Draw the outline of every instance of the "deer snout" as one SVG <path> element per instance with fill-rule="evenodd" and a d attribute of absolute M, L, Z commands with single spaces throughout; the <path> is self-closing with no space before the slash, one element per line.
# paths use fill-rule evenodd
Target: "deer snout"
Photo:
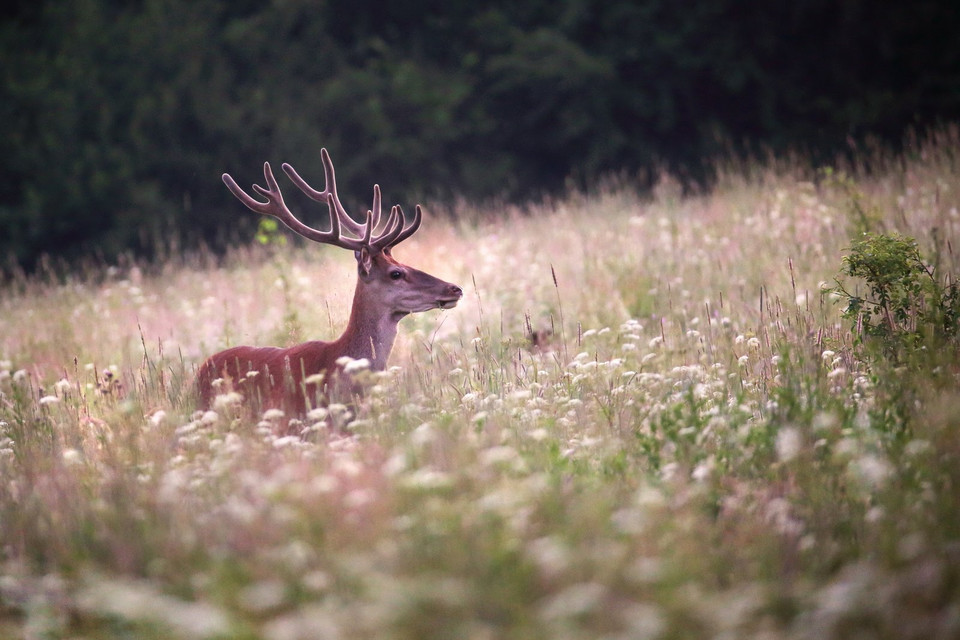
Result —
<path fill-rule="evenodd" d="M 444 293 L 444 298 L 439 299 L 437 302 L 437 307 L 443 309 L 449 309 L 455 307 L 460 298 L 463 296 L 463 291 L 458 285 L 448 284 Z"/>

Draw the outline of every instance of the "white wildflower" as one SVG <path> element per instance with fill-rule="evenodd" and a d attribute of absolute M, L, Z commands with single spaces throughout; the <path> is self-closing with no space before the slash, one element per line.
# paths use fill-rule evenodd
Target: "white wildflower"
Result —
<path fill-rule="evenodd" d="M 548 536 L 532 540 L 526 547 L 526 552 L 537 566 L 545 577 L 552 578 L 560 576 L 569 566 L 571 560 L 569 548 L 560 540 L 552 536 Z"/>
<path fill-rule="evenodd" d="M 765 510 L 765 515 L 767 519 L 779 533 L 791 536 L 798 536 L 803 532 L 804 526 L 802 522 L 793 516 L 790 502 L 783 498 L 774 498 L 767 503 Z"/>
<path fill-rule="evenodd" d="M 411 489 L 430 490 L 442 489 L 452 486 L 453 481 L 450 475 L 442 472 L 426 468 L 422 468 L 406 476 L 402 482 L 403 486 Z"/>
<path fill-rule="evenodd" d="M 905 454 L 909 456 L 916 456 L 932 450 L 932 445 L 928 440 L 918 439 L 909 441 L 904 448 Z"/>
<path fill-rule="evenodd" d="M 341 456 L 334 461 L 333 470 L 345 477 L 356 478 L 365 470 L 361 463 L 354 459 Z"/>
<path fill-rule="evenodd" d="M 273 440 L 272 444 L 274 448 L 279 449 L 287 447 L 294 447 L 304 442 L 297 436 L 289 435 L 277 438 Z"/>
<path fill-rule="evenodd" d="M 518 458 L 518 453 L 512 447 L 506 446 L 496 446 L 481 452 L 479 457 L 482 464 L 486 466 L 492 466 L 513 461 Z"/>
<path fill-rule="evenodd" d="M 792 427 L 788 427 L 780 430 L 777 434 L 775 446 L 778 458 L 783 462 L 789 462 L 799 455 L 802 444 L 802 435 L 798 429 Z"/>
<path fill-rule="evenodd" d="M 664 465 L 663 466 L 660 471 L 660 476 L 663 481 L 667 482 L 671 482 L 676 476 L 679 466 L 677 462 L 671 462 Z"/>
<path fill-rule="evenodd" d="M 927 548 L 927 544 L 922 533 L 913 533 L 905 536 L 898 544 L 897 549 L 898 553 L 903 560 L 907 561 L 911 561 L 915 560 L 921 556 Z"/>
<path fill-rule="evenodd" d="M 540 615 L 547 620 L 554 620 L 579 616 L 595 610 L 600 606 L 606 594 L 606 586 L 593 582 L 572 584 L 550 598 L 549 597 L 540 610 Z"/>
<path fill-rule="evenodd" d="M 312 409 L 307 413 L 307 417 L 310 421 L 317 422 L 323 421 L 327 418 L 328 412 L 325 407 L 317 407 Z"/>
<path fill-rule="evenodd" d="M 657 557 L 640 557 L 626 568 L 625 574 L 627 578 L 640 585 L 648 585 L 658 582 L 662 577 L 664 572 L 663 561 Z"/>
<path fill-rule="evenodd" d="M 528 434 L 532 440 L 539 442 L 545 440 L 549 436 L 549 432 L 543 428 L 539 428 L 532 431 Z"/>
<path fill-rule="evenodd" d="M 286 415 L 282 410 L 274 408 L 266 410 L 263 414 L 262 419 L 269 422 L 282 420 L 281 419 Z"/>
<path fill-rule="evenodd" d="M 649 523 L 650 519 L 647 513 L 642 509 L 634 507 L 627 507 L 616 510 L 611 516 L 611 522 L 616 529 L 620 532 L 629 535 L 636 535 L 641 533 L 645 530 Z"/>
<path fill-rule="evenodd" d="M 878 455 L 872 454 L 866 454 L 851 463 L 851 470 L 855 477 L 862 481 L 868 487 L 874 489 L 878 488 L 883 485 L 886 481 L 893 473 L 893 468 L 887 460 Z"/>
<path fill-rule="evenodd" d="M 859 444 L 854 438 L 845 437 L 836 442 L 833 448 L 833 455 L 838 458 L 846 458 L 851 457 L 857 454 L 859 450 Z"/>
<path fill-rule="evenodd" d="M 369 419 L 356 419 L 352 420 L 346 424 L 346 428 L 350 430 L 360 430 L 369 428 L 373 426 L 374 422 Z"/>
<path fill-rule="evenodd" d="M 193 432 L 198 428 L 199 424 L 197 421 L 192 421 L 184 425 L 179 426 L 175 431 L 176 435 L 181 436 L 187 435 Z"/>
<path fill-rule="evenodd" d="M 364 371 L 369 370 L 371 364 L 369 360 L 365 358 L 359 358 L 361 359 L 352 360 L 344 365 L 343 371 L 348 374 L 355 374 Z"/>
<path fill-rule="evenodd" d="M 812 423 L 813 429 L 818 432 L 831 430 L 837 426 L 838 420 L 835 414 L 828 412 L 820 412 L 814 416 Z"/>
<path fill-rule="evenodd" d="M 55 383 L 54 387 L 56 395 L 61 396 L 61 397 L 65 395 L 71 390 L 72 384 L 68 379 L 64 378 Z"/>
<path fill-rule="evenodd" d="M 243 397 L 240 393 L 233 391 L 224 394 L 220 394 L 215 397 L 213 405 L 216 410 L 220 411 L 224 411 L 237 406 L 243 402 Z"/>
<path fill-rule="evenodd" d="M 331 493 L 337 489 L 340 485 L 340 480 L 335 476 L 328 474 L 321 474 L 313 479 L 310 483 L 309 486 L 310 491 L 319 494 L 326 494 Z"/>
<path fill-rule="evenodd" d="M 644 603 L 634 603 L 625 608 L 621 615 L 629 630 L 623 637 L 650 639 L 661 637 L 665 635 L 666 625 L 663 614 L 655 605 Z"/>
<path fill-rule="evenodd" d="M 210 604 L 186 601 L 164 594 L 147 582 L 119 579 L 108 580 L 92 579 L 77 592 L 76 605 L 79 610 L 88 614 L 132 622 L 146 622 L 152 625 L 169 625 L 175 636 L 189 638 L 204 638 L 227 635 L 230 625 L 227 616 L 218 608 Z"/>
<path fill-rule="evenodd" d="M 238 604 L 247 611 L 260 614 L 276 609 L 283 605 L 286 599 L 286 586 L 280 579 L 273 579 L 256 582 L 242 589 L 238 595 Z"/>
<path fill-rule="evenodd" d="M 39 403 L 45 406 L 59 403 L 61 399 L 54 395 L 47 395 L 40 398 Z"/>
<path fill-rule="evenodd" d="M 328 414 L 335 418 L 342 418 L 347 415 L 351 411 L 347 405 L 340 403 L 330 403 L 327 407 Z M 282 418 L 282 411 L 280 416 Z"/>
<path fill-rule="evenodd" d="M 697 482 L 704 482 L 708 480 L 712 474 L 715 466 L 715 460 L 711 457 L 695 467 L 690 476 Z"/>
<path fill-rule="evenodd" d="M 394 477 L 407 470 L 408 465 L 406 456 L 401 453 L 395 453 L 382 465 L 381 469 L 384 474 L 389 477 Z"/>
<path fill-rule="evenodd" d="M 323 571 L 319 570 L 314 570 L 309 572 L 302 577 L 301 582 L 308 590 L 315 592 L 321 592 L 331 587 L 332 581 L 329 575 Z"/>
<path fill-rule="evenodd" d="M 359 488 L 351 491 L 343 497 L 343 503 L 346 508 L 351 509 L 360 509 L 374 502 L 376 495 L 372 489 L 364 488 Z"/>
<path fill-rule="evenodd" d="M 411 444 L 417 447 L 422 447 L 434 441 L 437 437 L 437 433 L 430 423 L 423 423 L 417 427 L 411 432 L 409 437 Z"/>

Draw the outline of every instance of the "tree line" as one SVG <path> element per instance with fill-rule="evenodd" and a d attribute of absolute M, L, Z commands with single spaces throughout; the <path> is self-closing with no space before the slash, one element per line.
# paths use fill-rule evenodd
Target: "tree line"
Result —
<path fill-rule="evenodd" d="M 584 186 L 613 173 L 641 174 L 664 167 L 692 181 L 709 181 L 711 162 L 719 156 L 763 150 L 832 154 L 849 141 L 872 136 L 895 143 L 907 128 L 960 117 L 960 6 L 948 1 L 879 4 L 865 0 L 797 0 L 786 2 L 631 0 L 494 0 L 482 3 L 364 0 L 20 0 L 0 11 L 0 118 L 0 257 L 29 268 L 45 252 L 71 259 L 95 256 L 111 259 L 124 252 L 148 255 L 160 245 L 221 247 L 251 232 L 256 216 L 242 216 L 218 177 L 228 171 L 243 185 L 262 180 L 261 162 L 291 162 L 302 175 L 323 184 L 319 148 L 328 147 L 337 167 L 341 198 L 355 206 L 367 206 L 373 182 L 380 182 L 390 203 L 454 198 L 519 200 L 557 191 L 570 181 Z"/>

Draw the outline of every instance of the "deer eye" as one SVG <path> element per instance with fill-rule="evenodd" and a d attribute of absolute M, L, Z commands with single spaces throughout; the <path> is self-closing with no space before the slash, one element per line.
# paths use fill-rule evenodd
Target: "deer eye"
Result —
<path fill-rule="evenodd" d="M 402 271 L 398 270 L 394 269 L 396 270 L 392 270 L 389 274 L 389 277 L 393 280 L 397 280 L 402 279 L 403 275 Z"/>

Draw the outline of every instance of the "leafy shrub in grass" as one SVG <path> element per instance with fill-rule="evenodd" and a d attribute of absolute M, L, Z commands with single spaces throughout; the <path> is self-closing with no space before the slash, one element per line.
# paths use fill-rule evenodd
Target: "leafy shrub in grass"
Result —
<path fill-rule="evenodd" d="M 866 234 L 853 244 L 843 262 L 842 275 L 865 281 L 867 291 L 863 294 L 850 292 L 838 278 L 837 290 L 848 303 L 842 317 L 854 322 L 854 331 L 860 345 L 872 345 L 897 362 L 925 347 L 938 348 L 955 339 L 960 311 L 960 289 L 950 276 L 943 277 L 927 264 L 913 239 L 896 234 Z"/>

